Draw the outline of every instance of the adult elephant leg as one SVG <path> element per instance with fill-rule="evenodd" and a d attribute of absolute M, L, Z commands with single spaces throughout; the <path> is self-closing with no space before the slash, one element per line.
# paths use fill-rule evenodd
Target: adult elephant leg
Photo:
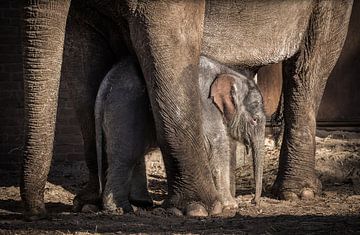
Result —
<path fill-rule="evenodd" d="M 159 144 L 164 155 L 168 180 L 169 197 L 166 206 L 182 208 L 186 208 L 187 214 L 196 216 L 207 215 L 205 208 L 212 213 L 218 213 L 221 209 L 217 200 L 217 196 L 206 155 L 201 128 L 200 107 L 200 95 L 197 81 L 198 77 L 198 68 L 204 16 L 204 1 L 147 1 L 143 2 L 129 1 L 129 22 L 131 38 L 140 62 L 148 88 L 156 124 Z"/>
<path fill-rule="evenodd" d="M 25 206 L 25 215 L 28 220 L 35 220 L 45 217 L 46 213 L 44 202 L 44 189 L 50 166 L 52 157 L 55 125 L 58 94 L 65 28 L 66 20 L 70 1 L 57 1 L 24 1 L 24 10 L 23 46 L 24 54 L 23 60 L 24 68 L 24 96 L 25 102 L 24 106 L 25 110 L 24 126 L 25 130 L 25 144 L 20 186 L 21 196 Z"/>
<path fill-rule="evenodd" d="M 115 61 L 115 56 L 108 45 L 108 43 L 101 33 L 94 29 L 93 25 L 86 20 L 85 14 L 90 14 L 95 18 L 96 12 L 83 12 L 79 9 L 71 7 L 67 23 L 64 50 L 64 54 L 62 74 L 62 78 L 66 81 L 67 87 L 70 91 L 78 120 L 80 124 L 83 139 L 85 160 L 89 171 L 89 177 L 87 185 L 77 195 L 74 199 L 73 207 L 74 211 L 81 211 L 85 204 L 99 205 L 101 201 L 99 193 L 99 185 L 96 152 L 95 129 L 94 109 L 96 97 L 100 83 Z"/>
<path fill-rule="evenodd" d="M 308 33 L 304 39 L 304 43 L 300 49 L 299 53 L 285 63 L 284 70 L 284 110 L 285 128 L 280 156 L 279 169 L 277 177 L 273 187 L 273 192 L 278 196 L 283 199 L 311 198 L 321 190 L 321 183 L 318 179 L 315 172 L 315 146 L 316 116 L 327 79 L 336 62 L 339 55 L 346 36 L 350 13 L 351 13 L 351 1 L 337 1 L 323 1 L 318 3 L 311 18 Z"/>

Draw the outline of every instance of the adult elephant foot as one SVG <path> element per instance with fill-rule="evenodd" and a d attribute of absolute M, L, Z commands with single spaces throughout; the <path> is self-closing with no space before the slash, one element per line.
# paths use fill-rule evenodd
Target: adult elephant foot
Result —
<path fill-rule="evenodd" d="M 73 211 L 76 212 L 84 212 L 97 211 L 100 207 L 101 203 L 101 199 L 99 195 L 99 189 L 98 180 L 95 178 L 90 178 L 89 182 L 87 184 L 75 197 L 73 201 Z"/>
<path fill-rule="evenodd" d="M 185 215 L 191 217 L 199 217 L 216 216 L 221 215 L 223 211 L 223 205 L 218 201 L 216 201 L 211 208 L 208 208 L 208 211 L 203 204 L 198 202 L 193 202 L 187 205 L 185 209 Z"/>
<path fill-rule="evenodd" d="M 28 185 L 24 184 L 26 176 L 22 175 L 22 182 L 20 186 L 20 194 L 25 207 L 23 220 L 28 221 L 35 221 L 47 218 L 47 212 L 45 206 L 43 194 L 45 193 L 39 193 L 36 190 L 37 194 L 33 194 L 29 193 L 29 188 L 36 186 L 40 186 L 38 185 L 33 183 Z M 43 188 L 45 188 L 45 182 L 44 182 L 42 187 Z M 38 189 L 39 191 L 42 189 Z"/>
<path fill-rule="evenodd" d="M 315 176 L 311 178 L 303 179 L 296 179 L 298 180 L 290 179 L 286 180 L 282 177 L 278 175 L 277 179 L 276 179 L 274 184 L 272 190 L 273 195 L 282 200 L 310 200 L 312 199 L 321 192 L 321 183 L 319 179 Z"/>
<path fill-rule="evenodd" d="M 180 205 L 179 207 L 171 206 L 168 205 L 174 205 L 173 200 L 169 199 L 168 199 L 164 202 L 163 207 L 168 208 L 167 211 L 175 215 L 179 216 L 183 216 L 183 215 L 191 217 L 199 217 L 216 216 L 221 215 L 223 211 L 223 204 L 219 201 L 215 201 L 210 208 L 207 208 L 203 203 L 199 202 L 195 202 L 193 201 L 184 205 L 181 209 Z"/>

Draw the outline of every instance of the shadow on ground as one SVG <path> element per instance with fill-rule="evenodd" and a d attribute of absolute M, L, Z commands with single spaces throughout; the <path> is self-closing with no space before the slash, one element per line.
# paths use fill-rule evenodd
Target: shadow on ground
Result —
<path fill-rule="evenodd" d="M 238 214 L 234 217 L 230 218 L 219 218 L 191 219 L 187 218 L 155 215 L 148 212 L 143 212 L 139 215 L 127 215 L 119 216 L 99 214 L 73 214 L 69 213 L 53 214 L 50 220 L 45 220 L 34 222 L 23 222 L 18 214 L 5 216 L 0 216 L 0 232 L 6 230 L 18 234 L 59 234 L 80 232 L 87 233 L 150 233 L 148 234 L 169 232 L 174 233 L 201 233 L 206 234 L 210 233 L 229 234 L 246 234 L 250 233 L 263 234 L 337 234 L 341 233 L 345 234 L 356 233 L 360 233 L 360 216 L 292 216 L 288 215 L 259 217 L 249 217 Z"/>

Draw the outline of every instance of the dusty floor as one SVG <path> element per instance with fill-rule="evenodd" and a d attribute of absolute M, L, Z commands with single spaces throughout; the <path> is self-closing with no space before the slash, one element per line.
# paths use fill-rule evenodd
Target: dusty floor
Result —
<path fill-rule="evenodd" d="M 72 200 L 77 190 L 83 186 L 86 178 L 84 164 L 80 162 L 70 162 L 54 163 L 45 193 L 50 219 L 36 222 L 25 222 L 21 220 L 21 206 L 17 178 L 7 173 L 1 172 L 0 205 L 0 234 L 80 234 L 103 233 L 161 233 L 222 234 L 226 233 L 237 234 L 344 234 L 360 233 L 360 133 L 332 131 L 318 131 L 317 136 L 317 151 L 316 166 L 319 176 L 323 183 L 323 193 L 314 200 L 289 202 L 276 200 L 270 197 L 269 190 L 276 176 L 278 152 L 270 138 L 266 142 L 267 154 L 265 159 L 264 192 L 261 206 L 257 207 L 250 204 L 253 190 L 253 181 L 250 171 L 251 167 L 249 159 L 243 159 L 241 167 L 237 172 L 237 186 L 239 209 L 234 217 L 226 218 L 216 218 L 194 219 L 166 215 L 162 209 L 158 208 L 151 211 L 140 210 L 136 213 L 120 216 L 112 216 L 101 213 L 71 213 Z M 161 159 L 156 152 L 147 157 L 149 184 L 154 197 L 159 203 L 164 197 L 165 191 L 165 178 Z"/>

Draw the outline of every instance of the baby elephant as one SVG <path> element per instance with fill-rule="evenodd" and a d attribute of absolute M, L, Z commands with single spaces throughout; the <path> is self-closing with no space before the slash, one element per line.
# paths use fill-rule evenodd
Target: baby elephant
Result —
<path fill-rule="evenodd" d="M 114 66 L 105 78 L 99 89 L 95 107 L 96 133 L 100 182 L 104 209 L 113 211 L 120 209 L 125 212 L 133 211 L 131 205 L 151 205 L 151 199 L 147 191 L 144 160 L 144 156 L 151 148 L 156 147 L 155 129 L 150 106 L 143 77 L 135 59 L 129 58 Z M 199 75 L 199 84 L 201 95 L 203 137 L 206 144 L 206 149 L 213 178 L 223 208 L 237 208 L 237 204 L 234 198 L 235 190 L 236 141 L 244 144 L 247 150 L 251 150 L 253 161 L 256 190 L 253 202 L 258 203 L 261 195 L 263 164 L 265 127 L 265 117 L 262 96 L 253 80 L 203 56 L 200 58 Z"/>

